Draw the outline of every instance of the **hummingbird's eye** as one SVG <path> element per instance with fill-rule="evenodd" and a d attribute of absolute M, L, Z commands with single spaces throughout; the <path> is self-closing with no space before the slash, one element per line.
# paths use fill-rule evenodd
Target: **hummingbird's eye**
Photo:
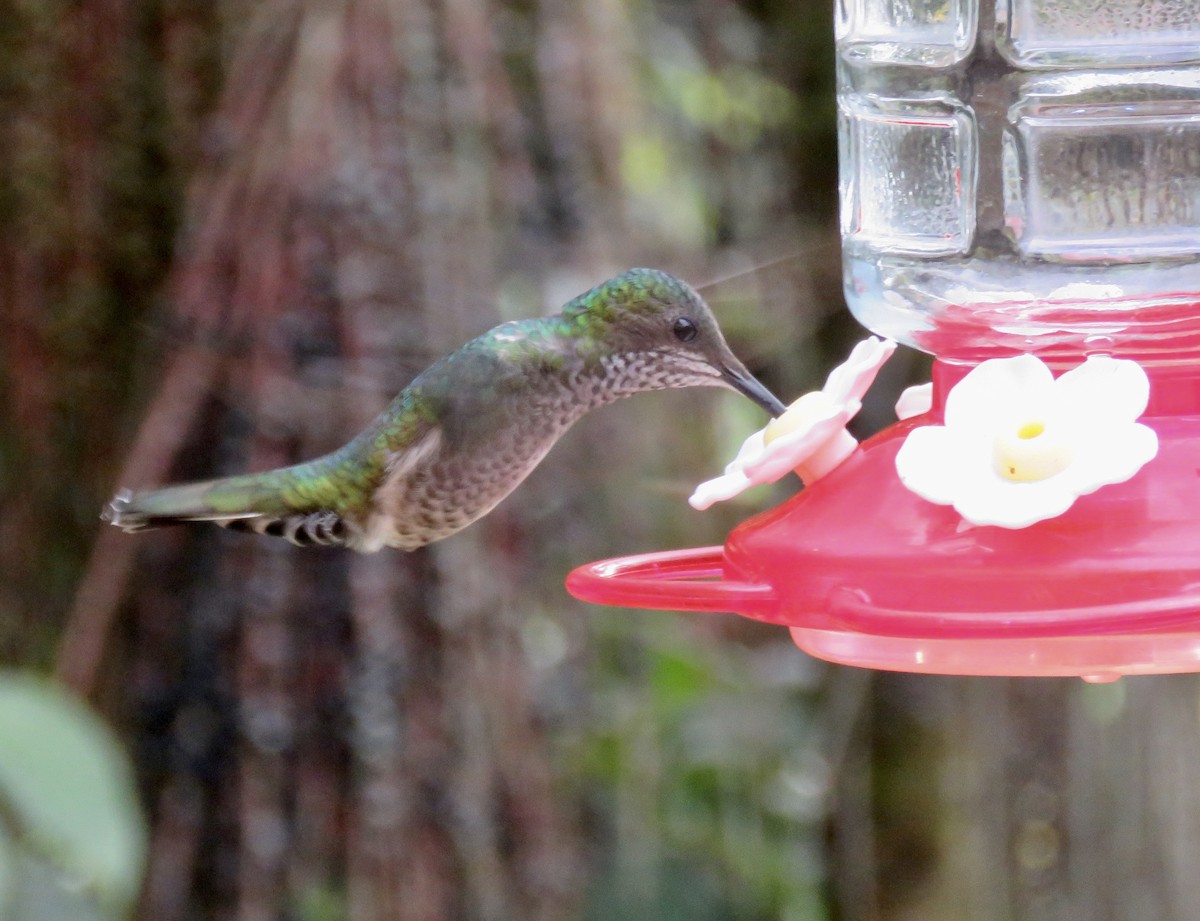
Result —
<path fill-rule="evenodd" d="M 686 317 L 679 317 L 674 320 L 672 329 L 673 333 L 678 340 L 682 342 L 690 342 L 697 336 L 699 331 L 697 326 L 694 321 Z"/>

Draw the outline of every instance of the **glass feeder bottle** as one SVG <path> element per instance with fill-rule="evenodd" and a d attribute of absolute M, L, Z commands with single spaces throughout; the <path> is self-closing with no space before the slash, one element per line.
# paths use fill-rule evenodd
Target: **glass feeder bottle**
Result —
<path fill-rule="evenodd" d="M 1084 354 L 1099 352 L 1132 358 L 1152 367 L 1200 362 L 1200 0 L 837 0 L 836 17 L 845 290 L 851 311 L 869 329 L 936 355 L 944 362 L 967 363 L 1016 352 L 1033 352 L 1052 363 L 1077 363 Z"/>

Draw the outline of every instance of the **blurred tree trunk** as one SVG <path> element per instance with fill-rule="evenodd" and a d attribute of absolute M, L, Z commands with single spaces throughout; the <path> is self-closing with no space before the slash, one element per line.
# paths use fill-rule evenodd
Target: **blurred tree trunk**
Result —
<path fill-rule="evenodd" d="M 133 670 L 144 706 L 158 711 L 164 748 L 144 917 L 184 917 L 192 892 L 219 914 L 262 920 L 343 902 L 354 919 L 562 917 L 577 900 L 575 823 L 552 794 L 545 741 L 531 706 L 513 619 L 509 536 L 489 525 L 447 550 L 347 559 L 343 553 L 297 554 L 292 548 L 200 531 L 156 538 L 151 570 L 181 575 L 173 591 L 142 582 Z M 498 235 L 523 218 L 554 233 L 534 191 L 534 163 L 511 128 L 522 116 L 480 5 L 347 0 L 268 3 L 242 25 L 217 119 L 219 151 L 194 191 L 176 261 L 172 304 L 188 340 L 178 354 L 215 354 L 186 415 L 148 415 L 138 444 L 168 445 L 173 477 L 275 466 L 329 450 L 355 433 L 418 368 L 498 317 L 477 310 L 497 287 Z"/>
<path fill-rule="evenodd" d="M 134 486 L 280 465 L 330 450 L 354 434 L 423 366 L 502 317 L 538 313 L 626 265 L 696 254 L 705 233 L 702 218 L 680 212 L 690 226 L 638 228 L 622 165 L 628 143 L 657 145 L 668 162 L 685 143 L 662 133 L 633 84 L 634 10 L 617 3 L 483 5 L 463 0 L 269 0 L 224 22 L 233 40 L 225 86 L 205 139 L 203 164 L 189 191 L 167 290 L 171 321 L 164 375 L 125 460 L 121 481 Z M 648 436 L 601 425 L 565 446 L 519 500 L 455 540 L 417 553 L 351 558 L 197 528 L 133 539 L 105 530 L 93 550 L 60 650 L 59 673 L 83 692 L 102 686 L 133 701 L 153 819 L 151 858 L 141 917 L 164 921 L 196 915 L 244 919 L 345 916 L 356 920 L 560 918 L 576 916 L 584 893 L 579 805 L 559 793 L 523 641 L 531 585 L 558 585 L 568 562 L 590 558 L 586 522 L 641 499 L 602 493 L 605 462 L 641 442 L 644 457 L 672 450 Z M 103 672 L 114 620 L 124 597 L 132 600 L 120 669 Z M 731 221 L 753 212 L 745 186 L 723 206 Z M 651 525 L 635 516 L 627 536 Z"/>
<path fill-rule="evenodd" d="M 335 919 L 550 918 L 822 918 L 848 920 L 1189 921 L 1195 912 L 1200 823 L 1195 679 L 1128 679 L 1116 685 L 895 676 L 813 667 L 777 631 L 737 622 L 595 611 L 567 601 L 560 580 L 572 564 L 618 553 L 716 542 L 760 501 L 694 516 L 681 503 L 690 482 L 717 469 L 714 442 L 736 443 L 758 419 L 713 395 L 663 394 L 590 417 L 507 504 L 475 528 L 425 552 L 355 557 L 196 527 L 131 538 L 105 528 L 92 548 L 58 654 L 58 673 L 124 723 L 140 764 L 154 834 L 141 918 Z M 0 484 L 0 656 L 47 663 L 107 489 L 281 464 L 338 446 L 428 362 L 500 319 L 547 310 L 615 270 L 649 262 L 703 283 L 800 250 L 804 255 L 707 291 L 739 350 L 786 396 L 816 386 L 856 332 L 837 302 L 838 268 L 828 233 L 833 190 L 829 4 L 430 0 L 264 0 L 251 6 L 175 0 L 27 0 L 0 4 Z M 831 847 L 814 853 L 826 821 Z"/>
<path fill-rule="evenodd" d="M 48 659 L 59 623 L 52 612 L 64 609 L 95 521 L 94 501 L 80 485 L 105 477 L 122 427 L 119 408 L 128 402 L 141 341 L 138 328 L 154 307 L 174 233 L 181 175 L 194 162 L 200 142 L 198 115 L 210 105 L 216 70 L 210 5 L 174 0 L 144 4 L 107 0 L 78 3 L 47 1 L 0 3 L 0 323 L 0 488 L 5 510 L 0 519 L 0 657 Z"/>

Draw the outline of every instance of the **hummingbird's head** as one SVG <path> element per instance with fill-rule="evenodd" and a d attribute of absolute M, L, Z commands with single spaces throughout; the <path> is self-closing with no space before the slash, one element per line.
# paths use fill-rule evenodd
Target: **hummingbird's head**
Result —
<path fill-rule="evenodd" d="M 563 312 L 584 348 L 621 365 L 649 390 L 702 385 L 723 386 L 742 392 L 773 416 L 781 415 L 787 408 L 750 373 L 730 349 L 710 308 L 694 289 L 681 280 L 660 270 L 634 268 L 605 282 L 573 301 Z"/>

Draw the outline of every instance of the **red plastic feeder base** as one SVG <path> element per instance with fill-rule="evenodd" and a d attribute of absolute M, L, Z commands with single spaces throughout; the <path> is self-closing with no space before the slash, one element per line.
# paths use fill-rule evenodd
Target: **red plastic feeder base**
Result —
<path fill-rule="evenodd" d="M 1126 675 L 1200 671 L 1200 376 L 1175 370 L 1169 380 L 1152 379 L 1152 403 L 1142 420 L 1159 434 L 1159 454 L 1132 479 L 1080 498 L 1063 516 L 1017 530 L 967 524 L 952 508 L 930 504 L 901 486 L 893 462 L 908 430 L 941 421 L 937 412 L 897 424 L 868 441 L 844 464 L 783 504 L 736 527 L 724 546 L 657 553 L 593 563 L 571 572 L 566 587 L 576 597 L 597 603 L 656 609 L 729 612 L 788 627 L 795 642 L 808 653 L 835 662 L 871 668 L 940 674 L 1074 676 L 1100 682 Z"/>

